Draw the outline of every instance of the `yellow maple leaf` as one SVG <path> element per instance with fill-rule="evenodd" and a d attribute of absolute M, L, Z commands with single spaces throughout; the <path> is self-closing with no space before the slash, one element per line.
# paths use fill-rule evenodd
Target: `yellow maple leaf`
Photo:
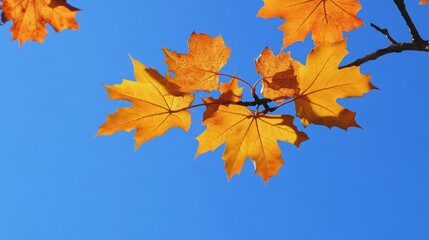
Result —
<path fill-rule="evenodd" d="M 79 28 L 78 24 L 75 18 L 75 14 L 80 10 L 66 3 L 66 0 L 0 0 L 4 4 L 0 7 L 3 10 L 2 17 L 3 22 L 11 20 L 13 21 L 13 25 L 10 30 L 12 33 L 12 40 L 19 40 L 21 47 L 24 42 L 31 40 L 42 42 L 47 34 L 47 30 L 45 24 L 48 23 L 58 32 L 59 32 L 65 29 L 69 29 L 78 30 Z"/>
<path fill-rule="evenodd" d="M 276 56 L 273 53 L 269 48 L 265 48 L 261 54 L 255 62 L 257 72 L 262 75 L 262 86 L 263 84 L 262 94 L 267 98 L 277 101 L 295 96 L 299 92 L 297 78 L 295 74 L 296 62 L 290 57 L 290 53 L 286 53 L 282 52 Z"/>
<path fill-rule="evenodd" d="M 132 59 L 136 81 L 127 80 L 123 80 L 122 84 L 110 86 L 105 86 L 110 98 L 117 100 L 125 100 L 133 103 L 132 107 L 122 108 L 118 109 L 114 114 L 108 115 L 108 119 L 99 129 L 97 135 L 109 135 L 121 130 L 129 132 L 130 130 L 137 129 L 134 138 L 136 140 L 135 145 L 136 149 L 144 142 L 148 141 L 155 137 L 163 135 L 168 130 L 173 127 L 178 127 L 188 131 L 191 121 L 190 112 L 183 109 L 190 106 L 194 100 L 194 96 L 189 94 L 182 96 L 174 96 L 170 95 L 167 88 L 168 84 L 167 80 L 154 69 L 148 68 L 136 60 Z"/>
<path fill-rule="evenodd" d="M 280 149 L 277 142 L 279 140 L 289 142 L 299 147 L 300 143 L 308 139 L 307 135 L 303 132 L 299 132 L 293 124 L 293 116 L 287 115 L 268 115 L 253 112 L 246 107 L 240 105 L 230 104 L 220 104 L 229 101 L 238 101 L 241 97 L 241 90 L 237 84 L 237 79 L 233 78 L 229 83 L 221 86 L 221 95 L 219 99 L 204 99 L 207 109 L 204 114 L 203 123 L 207 128 L 202 134 L 197 137 L 199 144 L 196 155 L 197 156 L 208 151 L 213 151 L 225 142 L 226 144 L 225 152 L 222 157 L 225 162 L 225 167 L 229 179 L 235 174 L 239 174 L 248 156 L 255 165 L 255 171 L 266 181 L 272 176 L 278 173 L 279 168 L 284 164 Z"/>
<path fill-rule="evenodd" d="M 287 21 L 279 28 L 284 32 L 283 45 L 283 49 L 297 41 L 303 41 L 308 34 L 312 31 L 312 38 L 316 45 L 322 42 L 328 42 L 333 43 L 343 39 L 342 32 L 352 30 L 363 25 L 363 21 L 355 16 L 361 7 L 358 0 L 264 0 L 264 5 L 259 11 L 258 16 L 265 18 L 279 17 Z"/>
<path fill-rule="evenodd" d="M 169 78 L 169 80 L 180 87 L 179 92 L 188 93 L 201 90 L 209 92 L 218 89 L 218 83 L 219 79 L 217 74 L 222 67 L 226 64 L 230 55 L 230 49 L 225 44 L 221 36 L 213 38 L 206 34 L 200 34 L 192 33 L 188 42 L 189 50 L 189 54 L 180 54 L 167 49 L 163 49 L 166 56 L 165 61 L 168 66 L 168 70 L 174 73 L 174 77 Z"/>
<path fill-rule="evenodd" d="M 208 127 L 202 134 L 198 136 L 199 146 L 196 155 L 197 156 L 208 151 L 213 151 L 225 142 L 226 146 L 222 158 L 225 162 L 225 167 L 229 179 L 240 172 L 248 156 L 255 165 L 255 171 L 266 181 L 272 176 L 278 173 L 279 168 L 284 164 L 277 141 L 280 140 L 292 143 L 298 146 L 304 141 L 308 139 L 307 135 L 303 132 L 299 132 L 293 124 L 293 116 L 287 115 L 273 115 L 257 114 L 242 106 L 230 104 L 231 105 L 220 105 L 217 110 L 205 118 L 203 124 Z"/>
<path fill-rule="evenodd" d="M 219 98 L 222 101 L 240 101 L 242 96 L 242 91 L 243 89 L 238 86 L 238 82 L 237 78 L 233 77 L 231 81 L 227 83 L 222 83 L 219 88 L 221 94 Z"/>
<path fill-rule="evenodd" d="M 422 0 L 418 3 L 420 4 L 424 4 L 429 2 L 429 0 Z"/>
<path fill-rule="evenodd" d="M 203 120 L 210 117 L 214 112 L 218 110 L 218 107 L 222 104 L 227 104 L 233 102 L 237 102 L 241 100 L 242 96 L 242 91 L 243 89 L 238 86 L 238 81 L 236 78 L 232 78 L 230 82 L 226 83 L 222 83 L 219 88 L 221 94 L 218 99 L 216 99 L 212 97 L 206 98 L 208 99 L 203 99 L 204 103 L 210 105 L 210 107 L 206 109 L 203 116 Z"/>
<path fill-rule="evenodd" d="M 342 69 L 338 69 L 340 62 L 348 53 L 345 40 L 335 44 L 323 43 L 311 51 L 307 57 L 306 65 L 299 68 L 298 79 L 300 91 L 295 100 L 297 116 L 301 118 L 301 122 L 306 126 L 311 123 L 323 125 L 330 127 L 336 126 L 343 129 L 350 127 L 359 127 L 355 120 L 355 113 L 343 107 L 335 101 L 339 98 L 359 97 L 371 90 L 376 88 L 370 82 L 370 75 L 365 75 L 360 73 L 360 68 L 355 66 Z"/>

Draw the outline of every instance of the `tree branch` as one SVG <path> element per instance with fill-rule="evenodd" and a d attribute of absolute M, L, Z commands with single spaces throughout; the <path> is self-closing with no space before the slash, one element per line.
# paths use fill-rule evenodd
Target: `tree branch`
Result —
<path fill-rule="evenodd" d="M 429 52 L 429 44 L 426 40 L 422 42 L 406 43 L 401 43 L 391 44 L 390 46 L 378 50 L 365 56 L 345 65 L 339 67 L 339 69 L 345 68 L 353 66 L 359 66 L 366 62 L 374 60 L 384 55 L 391 53 L 399 53 L 405 51 L 418 51 Z"/>
<path fill-rule="evenodd" d="M 393 44 L 398 44 L 398 43 L 390 34 L 387 28 L 383 29 L 382 29 L 373 23 L 371 23 L 370 26 L 374 28 L 381 33 L 386 36 L 387 39 Z"/>
<path fill-rule="evenodd" d="M 399 10 L 407 25 L 410 31 L 412 41 L 409 43 L 399 43 L 392 37 L 387 29 L 383 29 L 372 23 L 371 22 L 371 26 L 381 33 L 386 36 L 388 40 L 392 43 L 390 46 L 377 50 L 365 56 L 354 61 L 339 67 L 341 69 L 353 66 L 359 66 L 365 63 L 376 59 L 387 54 L 394 53 L 399 53 L 405 51 L 416 51 L 429 52 L 429 41 L 423 39 L 420 35 L 407 10 L 405 5 L 404 0 L 393 0 Z"/>
<path fill-rule="evenodd" d="M 424 41 L 420 35 L 407 10 L 405 5 L 404 0 L 394 0 L 394 2 L 399 10 L 407 25 L 410 31 L 412 38 L 412 42 L 422 42 Z"/>

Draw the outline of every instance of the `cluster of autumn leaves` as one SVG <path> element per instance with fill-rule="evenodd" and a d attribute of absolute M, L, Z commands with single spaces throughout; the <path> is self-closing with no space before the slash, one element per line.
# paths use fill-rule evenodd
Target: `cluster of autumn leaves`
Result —
<path fill-rule="evenodd" d="M 240 172 L 245 161 L 250 158 L 254 164 L 256 172 L 266 181 L 277 173 L 284 163 L 278 141 L 284 141 L 298 146 L 309 137 L 294 125 L 294 117 L 298 117 L 303 125 L 315 124 L 346 129 L 350 127 L 359 127 L 355 120 L 355 113 L 337 103 L 338 98 L 359 97 L 375 88 L 370 82 L 370 76 L 360 73 L 359 67 L 355 66 L 339 69 L 342 60 L 348 53 L 343 33 L 357 28 L 363 25 L 363 21 L 356 16 L 361 6 L 358 0 L 264 0 L 264 5 L 257 15 L 264 18 L 280 17 L 287 21 L 279 28 L 284 32 L 283 49 L 298 41 L 302 41 L 311 33 L 315 48 L 308 54 L 305 65 L 291 58 L 289 53 L 281 52 L 276 55 L 268 48 L 264 49 L 255 62 L 255 69 L 262 77 L 253 85 L 234 75 L 230 75 L 220 72 L 230 56 L 230 50 L 219 36 L 212 38 L 205 34 L 193 33 L 188 41 L 189 52 L 182 54 L 163 48 L 168 72 L 163 75 L 133 59 L 135 81 L 125 80 L 120 84 L 106 87 L 110 98 L 117 100 L 125 100 L 131 102 L 133 106 L 118 109 L 114 114 L 108 115 L 108 119 L 99 129 L 97 135 L 109 135 L 121 130 L 128 131 L 135 130 L 136 149 L 143 143 L 163 134 L 171 128 L 178 127 L 187 131 L 191 123 L 191 108 L 205 106 L 202 124 L 207 128 L 196 138 L 199 143 L 196 156 L 216 149 L 222 145 L 226 145 L 222 158 L 225 162 L 225 168 L 229 179 Z M 221 95 L 217 98 L 211 97 L 202 99 L 203 103 L 194 105 L 194 94 L 199 91 L 211 92 L 219 91 Z M 250 90 L 254 100 L 246 101 L 242 99 L 243 88 L 239 88 L 239 81 Z M 295 109 L 294 116 L 281 111 L 283 106 L 294 103 Z M 226 83 L 219 83 L 219 76 L 230 77 L 230 81 Z M 255 92 L 258 84 L 262 85 L 261 97 Z"/>
<path fill-rule="evenodd" d="M 122 130 L 128 131 L 135 130 L 136 147 L 153 138 L 162 135 L 172 127 L 179 127 L 187 131 L 191 123 L 191 109 L 198 106 L 206 106 L 202 122 L 206 127 L 205 131 L 197 137 L 199 144 L 196 155 L 215 150 L 225 143 L 225 150 L 222 157 L 229 178 L 240 172 L 246 159 L 250 158 L 255 166 L 255 171 L 266 181 L 272 176 L 278 173 L 279 169 L 284 163 L 278 141 L 284 141 L 298 146 L 309 137 L 294 125 L 294 116 L 282 112 L 282 106 L 291 103 L 295 104 L 295 116 L 299 117 L 303 125 L 316 124 L 345 129 L 359 126 L 355 120 L 355 113 L 338 104 L 336 100 L 340 98 L 359 97 L 375 87 L 370 83 L 370 75 L 360 74 L 359 67 L 337 68 L 347 54 L 346 43 L 342 36 L 342 32 L 354 29 L 364 23 L 355 16 L 361 5 L 356 0 L 340 1 L 266 0 L 258 15 L 265 18 L 272 17 L 282 17 L 287 21 L 281 28 L 285 33 L 283 48 L 303 39 L 311 32 L 316 47 L 308 54 L 305 65 L 291 58 L 289 53 L 282 52 L 276 55 L 267 47 L 255 61 L 256 70 L 262 77 L 253 85 L 238 77 L 222 73 L 221 69 L 227 62 L 230 55 L 230 50 L 219 36 L 212 38 L 205 34 L 192 33 L 188 42 L 189 52 L 182 54 L 163 48 L 168 71 L 165 76 L 133 59 L 136 81 L 124 80 L 121 84 L 106 86 L 110 99 L 131 101 L 133 106 L 118 109 L 114 114 L 108 115 L 108 120 L 99 129 L 98 135 L 109 135 Z M 194 93 L 199 91 L 211 92 L 219 91 L 221 95 L 217 98 L 211 97 L 203 99 L 203 103 L 193 105 Z M 253 100 L 245 102 L 242 98 L 243 89 L 238 86 L 241 81 L 251 92 Z M 227 83 L 219 84 L 219 76 L 228 76 L 232 79 Z M 256 89 L 260 82 L 262 86 L 262 97 L 258 96 Z"/>
<path fill-rule="evenodd" d="M 216 149 L 225 143 L 226 147 L 222 157 L 229 178 L 240 172 L 246 159 L 250 158 L 255 166 L 256 172 L 266 181 L 272 176 L 278 173 L 279 169 L 284 163 L 277 141 L 284 141 L 298 146 L 309 137 L 294 125 L 294 120 L 297 116 L 303 125 L 315 124 L 346 129 L 350 127 L 359 127 L 355 120 L 355 113 L 338 104 L 337 99 L 342 98 L 359 97 L 375 88 L 370 82 L 370 76 L 361 74 L 359 68 L 354 66 L 340 69 L 339 64 L 347 54 L 346 41 L 342 33 L 363 26 L 363 21 L 356 16 L 361 7 L 359 0 L 264 0 L 264 5 L 257 15 L 264 18 L 280 17 L 286 21 L 280 28 L 284 33 L 283 49 L 298 41 L 302 41 L 311 33 L 315 48 L 308 54 L 305 65 L 291 58 L 289 53 L 281 52 L 276 55 L 268 48 L 264 49 L 255 62 L 255 69 L 262 76 L 254 85 L 236 76 L 220 72 L 230 57 L 230 50 L 225 44 L 221 36 L 212 38 L 208 35 L 192 33 L 188 43 L 190 52 L 183 54 L 162 48 L 169 71 L 164 75 L 132 58 L 136 80 L 125 80 L 120 84 L 106 87 L 110 98 L 117 100 L 125 100 L 132 103 L 131 107 L 119 108 L 115 113 L 108 115 L 108 119 L 99 129 L 97 135 L 109 135 L 119 131 L 129 131 L 136 130 L 134 136 L 136 149 L 143 143 L 163 134 L 173 127 L 178 127 L 187 131 L 191 124 L 191 109 L 202 106 L 206 108 L 203 117 L 203 124 L 207 129 L 197 137 L 199 144 L 196 156 Z M 22 43 L 30 40 L 42 42 L 47 33 L 45 24 L 48 23 L 58 32 L 64 29 L 79 29 L 74 15 L 80 10 L 61 0 L 1 0 L 2 22 L 12 21 L 12 38 Z M 211 97 L 202 99 L 202 103 L 195 103 L 195 93 L 200 91 L 220 93 L 218 98 Z M 249 89 L 254 99 L 244 101 L 239 83 Z M 284 113 L 283 107 L 288 104 L 294 104 L 295 110 L 294 115 Z M 230 77 L 230 82 L 220 83 L 219 76 Z M 256 90 L 259 84 L 263 85 L 260 96 Z M 421 0 L 420 5 L 429 2 L 429 0 Z"/>
<path fill-rule="evenodd" d="M 296 113 L 305 127 L 312 123 L 330 126 L 335 126 L 345 129 L 352 126 L 358 126 L 354 119 L 355 114 L 336 103 L 336 98 L 355 97 L 360 96 L 374 88 L 369 81 L 370 76 L 360 74 L 358 66 L 339 70 L 338 65 L 347 53 L 344 40 L 334 44 L 322 43 L 309 54 L 305 65 L 293 60 L 288 53 L 281 53 L 276 56 L 267 47 L 256 61 L 256 71 L 260 74 L 264 99 L 258 97 L 245 103 L 242 99 L 242 89 L 238 85 L 240 78 L 231 75 L 231 81 L 219 85 L 220 70 L 227 62 L 230 52 L 220 36 L 213 38 L 205 34 L 197 34 L 193 33 L 189 40 L 189 54 L 180 54 L 163 48 L 169 72 L 174 73 L 172 78 L 168 72 L 165 76 L 133 59 L 135 81 L 125 80 L 120 84 L 106 87 L 110 98 L 117 100 L 124 100 L 134 103 L 131 107 L 120 108 L 114 114 L 108 115 L 108 120 L 99 129 L 98 135 L 109 135 L 121 130 L 130 131 L 136 129 L 135 135 L 136 147 L 153 138 L 162 135 L 172 127 L 179 127 L 187 131 L 191 123 L 191 109 L 202 104 L 193 105 L 195 91 L 220 91 L 220 98 L 203 98 L 203 104 L 206 108 L 203 118 L 203 123 L 207 128 L 197 139 L 199 143 L 197 155 L 214 150 L 226 142 L 226 147 L 222 157 L 225 162 L 225 168 L 229 177 L 240 172 L 241 168 L 248 157 L 254 162 L 257 172 L 265 181 L 275 174 L 284 163 L 277 141 L 281 140 L 298 146 L 309 137 L 303 132 L 299 131 L 293 122 L 295 117 L 285 114 L 270 114 L 286 104 L 295 102 Z M 251 85 L 247 87 L 255 94 L 255 86 Z M 276 105 L 267 108 L 268 103 Z M 256 106 L 249 109 L 248 105 Z"/>

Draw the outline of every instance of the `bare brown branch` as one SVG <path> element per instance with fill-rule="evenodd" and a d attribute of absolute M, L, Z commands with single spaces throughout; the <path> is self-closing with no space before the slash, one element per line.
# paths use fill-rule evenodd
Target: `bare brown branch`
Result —
<path fill-rule="evenodd" d="M 382 29 L 378 26 L 373 23 L 371 23 L 370 26 L 374 28 L 381 33 L 386 36 L 387 39 L 393 44 L 398 44 L 398 42 L 391 36 L 387 28 Z"/>
<path fill-rule="evenodd" d="M 407 10 L 405 5 L 404 0 L 393 0 L 399 10 L 407 25 L 409 29 L 411 36 L 411 42 L 407 43 L 399 43 L 392 37 L 387 29 L 383 29 L 372 23 L 371 22 L 371 26 L 381 33 L 386 36 L 388 40 L 392 43 L 390 46 L 377 50 L 361 58 L 355 60 L 349 63 L 339 67 L 340 69 L 349 67 L 354 66 L 359 66 L 365 63 L 376 59 L 387 54 L 394 53 L 398 53 L 406 51 L 414 51 L 429 52 L 429 40 L 424 40 L 420 35 Z"/>
<path fill-rule="evenodd" d="M 406 23 L 409 28 L 412 38 L 412 42 L 422 42 L 424 41 L 420 35 L 407 10 L 405 5 L 404 0 L 394 0 L 394 2 L 399 10 Z"/>
<path fill-rule="evenodd" d="M 429 44 L 426 40 L 422 42 L 410 43 L 403 43 L 391 44 L 390 46 L 378 50 L 365 56 L 345 65 L 339 67 L 340 69 L 349 67 L 354 66 L 359 66 L 366 62 L 374 60 L 384 55 L 391 53 L 399 53 L 405 51 L 416 51 L 429 52 Z"/>

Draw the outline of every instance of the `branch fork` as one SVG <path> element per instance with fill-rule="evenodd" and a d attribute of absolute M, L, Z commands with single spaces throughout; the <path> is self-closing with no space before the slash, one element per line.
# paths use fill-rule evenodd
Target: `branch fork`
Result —
<path fill-rule="evenodd" d="M 411 37 L 411 42 L 406 42 L 400 43 L 394 39 L 386 28 L 381 28 L 373 23 L 369 25 L 382 34 L 390 41 L 391 45 L 387 47 L 377 50 L 361 58 L 359 58 L 354 61 L 339 67 L 340 69 L 355 66 L 359 66 L 365 63 L 376 59 L 387 54 L 394 53 L 399 53 L 405 51 L 414 51 L 429 52 L 429 40 L 424 40 L 420 35 L 406 8 L 404 0 L 393 0 L 401 14 L 405 22 L 409 29 Z"/>

